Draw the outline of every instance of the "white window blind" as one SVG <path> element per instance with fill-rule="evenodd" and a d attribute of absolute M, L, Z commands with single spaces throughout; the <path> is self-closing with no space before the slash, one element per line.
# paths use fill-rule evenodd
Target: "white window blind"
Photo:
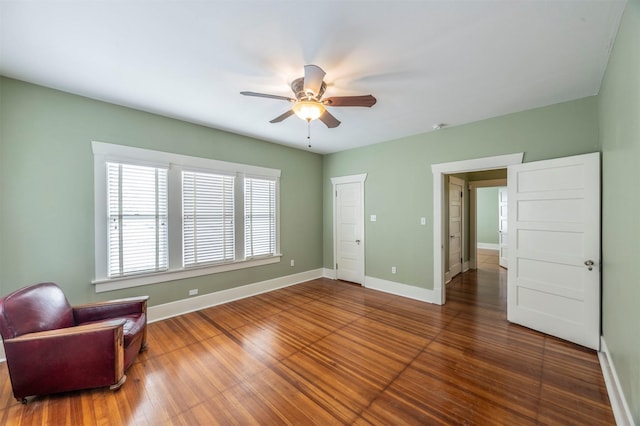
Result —
<path fill-rule="evenodd" d="M 142 273 L 162 271 L 167 270 L 167 252 L 168 248 L 167 217 L 168 208 L 167 195 L 167 170 L 162 168 L 107 162 L 106 166 L 107 172 L 108 244 L 108 277 L 113 278 Z"/>
<path fill-rule="evenodd" d="M 234 176 L 184 171 L 182 187 L 183 201 L 183 263 L 185 267 L 198 265 L 207 263 L 233 261 L 235 256 L 234 205 Z"/>
<path fill-rule="evenodd" d="M 245 223 L 245 257 L 250 258 L 267 255 L 276 255 L 276 181 L 271 179 L 263 179 L 246 177 L 244 180 L 244 197 L 245 203 L 244 207 Z"/>

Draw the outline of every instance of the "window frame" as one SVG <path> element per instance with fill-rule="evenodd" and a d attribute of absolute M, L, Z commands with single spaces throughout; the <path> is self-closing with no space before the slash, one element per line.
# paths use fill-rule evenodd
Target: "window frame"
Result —
<path fill-rule="evenodd" d="M 182 204 L 182 250 L 183 248 L 182 257 L 183 261 L 182 265 L 185 269 L 201 267 L 209 265 L 228 263 L 234 261 L 238 258 L 235 246 L 235 241 L 237 238 L 237 228 L 235 225 L 235 220 L 238 194 L 235 190 L 237 176 L 228 173 L 195 171 L 183 169 L 181 173 Z M 197 183 L 199 178 L 205 178 L 205 176 L 214 177 L 223 179 L 227 178 L 231 178 L 230 195 L 231 212 L 230 216 L 233 224 L 233 228 L 229 230 L 223 229 L 222 233 L 224 234 L 229 231 L 233 234 L 233 238 L 231 254 L 231 259 L 226 258 L 227 246 L 223 244 L 222 249 L 223 255 L 223 259 L 197 261 L 200 252 L 198 242 L 198 236 L 206 235 L 207 231 L 199 232 L 198 226 L 203 215 L 198 214 L 196 207 L 197 203 L 197 190 L 202 188 Z M 193 193 L 190 200 L 192 204 L 193 211 L 189 210 L 192 217 L 190 221 L 193 225 L 193 240 L 190 245 L 193 244 L 193 251 L 192 255 L 194 259 L 193 263 L 186 264 L 187 255 L 184 251 L 187 244 L 187 239 L 184 232 L 186 227 L 184 221 L 187 216 L 185 204 L 185 174 L 193 174 Z M 227 187 L 223 180 L 222 185 L 222 193 L 217 195 L 222 195 L 222 217 L 226 218 L 224 206 L 227 200 L 225 192 Z"/>
<path fill-rule="evenodd" d="M 93 281 L 96 293 L 164 282 L 276 263 L 281 262 L 280 237 L 280 170 L 262 167 L 133 147 L 93 141 L 92 146 L 94 157 L 94 220 L 95 250 L 95 275 Z M 209 173 L 235 174 L 235 205 L 242 207 L 235 212 L 235 240 L 244 241 L 244 198 L 243 189 L 245 176 L 276 180 L 276 253 L 271 256 L 249 259 L 244 259 L 244 244 L 237 244 L 235 257 L 233 261 L 217 264 L 184 267 L 182 249 L 182 170 Z M 167 168 L 168 172 L 168 271 L 144 273 L 122 277 L 108 278 L 108 249 L 107 232 L 108 228 L 106 162 L 117 162 L 138 165 Z"/>
<path fill-rule="evenodd" d="M 145 273 L 165 272 L 168 266 L 168 170 L 163 167 L 154 167 L 135 165 L 128 163 L 106 161 L 107 177 L 107 215 L 109 223 L 107 233 L 108 248 L 107 270 L 110 279 L 125 277 Z M 144 259 L 152 262 L 155 266 L 130 272 L 125 271 L 126 267 L 136 256 L 131 256 L 132 252 L 126 250 L 128 240 L 131 236 L 129 232 L 123 231 L 135 223 L 144 223 L 148 226 L 147 219 L 152 219 L 155 225 L 153 229 L 155 240 L 146 240 L 147 244 L 153 241 L 143 252 L 147 255 Z M 139 181 L 124 178 L 129 174 L 144 175 L 149 172 L 153 172 L 153 180 L 147 182 L 152 188 L 145 186 L 143 191 L 139 193 Z M 132 190 L 138 192 L 134 202 L 126 193 Z M 142 195 L 154 194 L 151 202 Z M 113 247 L 114 229 L 117 242 Z M 149 251 L 155 254 L 155 259 L 151 259 Z M 148 208 L 153 208 L 153 214 L 149 214 Z M 146 200 L 145 204 L 140 204 L 139 200 Z M 148 210 L 141 214 L 140 209 Z M 128 213 L 132 208 L 135 213 Z M 116 185 L 111 188 L 111 182 Z M 147 169 L 144 173 L 141 169 Z M 115 211 L 110 207 L 116 207 Z M 115 172 L 115 176 L 110 171 Z"/>

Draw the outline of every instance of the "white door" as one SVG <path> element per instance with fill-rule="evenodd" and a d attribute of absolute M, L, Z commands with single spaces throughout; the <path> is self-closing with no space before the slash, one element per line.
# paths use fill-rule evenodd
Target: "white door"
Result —
<path fill-rule="evenodd" d="M 509 239 L 508 300 L 507 311 L 509 321 L 598 350 L 600 339 L 600 158 L 598 153 L 516 165 L 508 167 Z"/>
<path fill-rule="evenodd" d="M 507 268 L 508 264 L 508 202 L 507 204 L 508 196 L 508 187 L 499 187 L 498 190 L 499 203 L 498 201 L 499 225 L 499 265 L 504 268 Z"/>
<path fill-rule="evenodd" d="M 337 279 L 363 284 L 364 280 L 364 243 L 363 220 L 363 209 L 361 196 L 363 183 L 359 182 L 336 184 L 336 222 L 337 226 L 336 267 L 336 275 Z"/>
<path fill-rule="evenodd" d="M 449 270 L 451 279 L 462 271 L 462 207 L 462 193 L 464 181 L 450 176 L 449 187 Z"/>

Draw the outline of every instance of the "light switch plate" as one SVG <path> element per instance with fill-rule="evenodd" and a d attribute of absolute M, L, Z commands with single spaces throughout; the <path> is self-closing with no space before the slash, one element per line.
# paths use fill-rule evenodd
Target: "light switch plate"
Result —
<path fill-rule="evenodd" d="M 425 217 L 421 217 L 420 221 L 421 225 L 426 225 L 426 219 Z"/>

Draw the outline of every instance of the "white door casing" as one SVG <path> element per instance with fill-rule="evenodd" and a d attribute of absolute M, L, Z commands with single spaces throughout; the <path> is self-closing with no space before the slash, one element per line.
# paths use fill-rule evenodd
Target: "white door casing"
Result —
<path fill-rule="evenodd" d="M 499 222 L 498 225 L 499 233 L 498 237 L 499 241 L 499 265 L 504 268 L 508 268 L 508 191 L 508 187 L 500 187 L 498 190 L 498 218 Z"/>
<path fill-rule="evenodd" d="M 444 290 L 444 238 L 449 236 L 444 232 L 445 228 L 443 218 L 444 196 L 443 196 L 445 177 L 448 174 L 487 170 L 500 169 L 515 164 L 521 163 L 525 153 L 520 153 L 510 154 L 444 163 L 432 164 L 431 168 L 433 176 L 433 281 L 434 304 L 444 304 L 446 300 L 446 293 Z"/>
<path fill-rule="evenodd" d="M 449 258 L 449 278 L 451 279 L 462 272 L 462 262 L 463 214 L 463 193 L 464 181 L 450 175 L 449 180 L 449 240 L 448 244 Z"/>
<path fill-rule="evenodd" d="M 362 175 L 350 176 L 336 178 L 332 178 L 334 193 L 334 267 L 336 279 L 348 281 L 364 285 L 365 272 L 364 255 L 365 242 L 364 223 L 364 182 L 367 174 Z"/>
<path fill-rule="evenodd" d="M 509 321 L 597 350 L 600 344 L 600 153 L 582 155 L 517 165 L 508 167 L 509 258 L 507 315 Z"/>

